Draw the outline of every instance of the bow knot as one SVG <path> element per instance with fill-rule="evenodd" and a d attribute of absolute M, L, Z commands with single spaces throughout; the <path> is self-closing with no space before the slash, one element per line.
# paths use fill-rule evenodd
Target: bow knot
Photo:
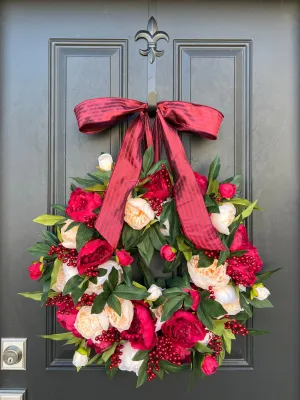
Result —
<path fill-rule="evenodd" d="M 97 98 L 84 101 L 75 107 L 75 112 L 80 132 L 87 134 L 91 134 L 99 132 L 118 123 L 133 114 L 137 114 L 126 133 L 107 190 L 104 201 L 97 219 L 95 226 L 99 233 L 116 249 L 124 222 L 124 214 L 127 198 L 138 182 L 142 164 L 142 142 L 145 137 L 148 146 L 154 145 L 155 160 L 158 161 L 162 142 L 163 142 L 175 183 L 173 189 L 178 214 L 184 234 L 195 244 L 196 248 L 215 250 L 226 250 L 211 222 L 202 196 L 199 189 L 192 169 L 186 156 L 185 151 L 177 131 L 187 131 L 211 139 L 216 139 L 223 116 L 219 111 L 210 107 L 179 101 L 169 101 L 159 102 L 156 107 L 132 99 L 116 98 Z M 156 116 L 151 129 L 149 116 Z"/>

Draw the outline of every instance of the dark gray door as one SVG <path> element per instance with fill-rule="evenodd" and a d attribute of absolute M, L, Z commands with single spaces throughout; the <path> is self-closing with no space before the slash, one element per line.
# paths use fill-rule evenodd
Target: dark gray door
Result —
<path fill-rule="evenodd" d="M 174 399 L 251 399 L 299 400 L 298 328 L 299 324 L 299 244 L 299 117 L 299 7 L 297 1 L 149 1 L 145 0 L 115 1 L 29 1 L 1 1 L 1 154 L 0 161 L 1 191 L 0 208 L 0 337 L 28 337 L 27 371 L 1 371 L 0 388 L 27 388 L 28 400 L 80 400 L 84 398 L 118 398 L 150 400 L 155 397 Z M 222 110 L 225 118 L 218 141 L 213 142 L 186 135 L 183 139 L 188 155 L 195 170 L 206 173 L 210 160 L 218 153 L 221 157 L 224 177 L 240 172 L 245 175 L 245 195 L 259 200 L 265 211 L 253 219 L 250 230 L 265 262 L 265 270 L 287 265 L 269 284 L 275 309 L 255 311 L 254 328 L 270 330 L 270 335 L 239 341 L 221 371 L 213 377 L 197 383 L 190 393 L 186 392 L 188 374 L 170 376 L 162 382 L 156 381 L 135 390 L 135 375 L 119 372 L 113 382 L 108 381 L 103 370 L 95 367 L 77 374 L 71 367 L 71 352 L 59 345 L 46 342 L 37 335 L 56 330 L 53 315 L 35 303 L 17 296 L 17 292 L 39 290 L 35 283 L 28 281 L 27 268 L 32 258 L 24 251 L 38 239 L 39 227 L 30 220 L 46 211 L 51 201 L 65 203 L 69 185 L 68 176 L 80 176 L 95 166 L 95 161 L 101 151 L 117 154 L 123 132 L 122 126 L 92 137 L 79 134 L 72 108 L 79 102 L 90 97 L 115 96 L 128 97 L 145 101 L 147 97 L 147 59 L 138 53 L 146 44 L 134 41 L 135 32 L 146 28 L 148 19 L 153 13 L 160 28 L 169 34 L 171 41 L 158 43 L 166 54 L 157 61 L 157 92 L 160 100 L 176 99 L 206 104 Z"/>

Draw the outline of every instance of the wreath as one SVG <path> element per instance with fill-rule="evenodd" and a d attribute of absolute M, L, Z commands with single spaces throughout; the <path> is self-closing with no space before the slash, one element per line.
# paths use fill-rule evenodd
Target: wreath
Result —
<path fill-rule="evenodd" d="M 241 175 L 236 175 L 222 181 L 218 180 L 220 169 L 220 157 L 216 157 L 210 165 L 207 177 L 193 171 L 181 149 L 180 140 L 170 121 L 165 125 L 164 103 L 151 131 L 147 113 L 138 109 L 142 103 L 135 102 L 135 108 L 127 104 L 130 113 L 141 111 L 126 134 L 118 159 L 115 165 L 110 154 L 100 154 L 96 170 L 87 174 L 87 178 L 73 178 L 68 205 L 52 204 L 53 214 L 40 215 L 33 221 L 51 228 L 42 232 L 43 239 L 28 250 L 37 259 L 28 268 L 30 278 L 40 282 L 43 291 L 20 293 L 26 297 L 37 300 L 48 307 L 55 307 L 57 321 L 67 332 L 41 336 L 53 340 L 63 340 L 75 346 L 73 362 L 78 370 L 87 365 L 104 364 L 108 377 L 112 378 L 118 370 L 131 371 L 137 374 L 137 387 L 156 378 L 163 379 L 164 375 L 190 369 L 192 380 L 199 375 L 212 375 L 221 364 L 226 352 L 230 354 L 232 341 L 238 336 L 262 334 L 267 332 L 248 328 L 245 323 L 252 315 L 252 307 L 273 307 L 268 298 L 270 292 L 262 283 L 276 271 L 260 273 L 263 264 L 256 248 L 249 240 L 244 222 L 254 210 L 261 210 L 256 203 L 240 197 Z M 103 102 L 95 109 L 88 100 L 75 108 L 80 130 L 86 133 L 98 132 L 110 125 L 103 115 Z M 175 158 L 174 145 L 168 146 L 168 133 L 163 137 L 168 160 L 158 160 L 162 132 L 168 130 L 178 138 Z M 151 269 L 151 261 L 155 252 L 159 252 L 161 263 L 160 277 L 154 278 Z M 96 99 L 92 101 L 114 101 L 107 109 L 111 124 L 119 121 L 115 114 L 118 109 L 114 99 Z M 219 123 L 214 128 L 217 132 L 223 116 L 218 111 L 205 107 L 205 116 L 209 110 L 210 123 L 217 115 Z M 204 107 L 173 101 L 172 106 L 177 111 L 176 118 L 185 111 L 179 107 Z M 148 147 L 144 152 L 140 149 L 145 135 Z M 201 134 L 207 137 L 213 131 L 207 127 Z M 201 208 L 201 230 L 195 224 L 199 223 L 198 209 Z M 192 209 L 184 209 L 195 198 Z M 141 141 L 131 140 L 134 135 Z M 134 150 L 136 145 L 141 155 Z"/>

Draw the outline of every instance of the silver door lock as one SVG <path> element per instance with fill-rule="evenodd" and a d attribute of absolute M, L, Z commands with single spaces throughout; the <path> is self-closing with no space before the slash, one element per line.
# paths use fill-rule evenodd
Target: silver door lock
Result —
<path fill-rule="evenodd" d="M 8 365 L 14 365 L 21 361 L 22 357 L 22 351 L 20 348 L 20 347 L 12 345 L 6 348 L 3 354 L 3 362 Z"/>

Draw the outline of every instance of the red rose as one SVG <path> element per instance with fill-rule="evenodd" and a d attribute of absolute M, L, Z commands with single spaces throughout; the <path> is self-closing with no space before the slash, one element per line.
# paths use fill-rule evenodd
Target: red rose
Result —
<path fill-rule="evenodd" d="M 75 308 L 68 308 L 66 309 L 65 305 L 61 305 L 63 306 L 59 307 L 56 314 L 57 320 L 64 329 L 70 332 L 75 336 L 80 338 L 82 337 L 80 333 L 78 332 L 74 326 L 78 312 L 79 311 Z"/>
<path fill-rule="evenodd" d="M 208 181 L 206 177 L 202 175 L 201 176 L 198 172 L 194 172 L 195 177 L 199 188 L 202 195 L 204 196 L 206 193 L 208 185 Z"/>
<path fill-rule="evenodd" d="M 161 203 L 163 201 L 170 196 L 170 191 L 171 183 L 170 179 L 169 174 L 166 168 L 163 168 L 152 175 L 151 175 L 150 179 L 147 183 L 142 186 L 147 189 L 147 191 L 142 197 L 150 200 L 155 199 L 159 199 Z"/>
<path fill-rule="evenodd" d="M 236 185 L 229 183 L 222 183 L 224 184 L 220 184 L 219 189 L 220 193 L 223 199 L 224 198 L 229 199 L 233 197 L 236 193 Z"/>
<path fill-rule="evenodd" d="M 93 211 L 101 206 L 103 201 L 101 197 L 96 193 L 86 192 L 80 188 L 76 188 L 71 194 L 66 211 L 66 212 L 71 219 L 78 222 L 87 222 L 90 217 L 95 217 L 95 213 Z"/>
<path fill-rule="evenodd" d="M 31 280 L 36 280 L 40 279 L 42 275 L 43 267 L 41 263 L 40 262 L 36 262 L 36 263 L 31 264 L 28 268 L 29 275 Z"/>
<path fill-rule="evenodd" d="M 255 274 L 261 270 L 263 263 L 259 256 L 258 252 L 255 246 L 249 241 L 246 229 L 244 225 L 240 225 L 238 229 L 235 234 L 233 242 L 229 249 L 232 251 L 247 251 L 243 256 L 228 259 L 227 274 L 231 276 L 235 283 L 236 284 L 241 284 L 244 286 L 252 286 L 256 282 L 256 278 Z"/>
<path fill-rule="evenodd" d="M 149 309 L 145 303 L 138 302 L 134 302 L 134 316 L 130 328 L 126 331 L 122 332 L 121 335 L 122 339 L 130 341 L 132 347 L 139 350 L 148 350 L 153 348 L 155 344 L 156 340 L 155 328 L 153 319 L 151 313 Z"/>
<path fill-rule="evenodd" d="M 134 260 L 132 256 L 125 250 L 120 250 L 116 252 L 117 262 L 122 266 L 129 266 Z"/>
<path fill-rule="evenodd" d="M 171 318 L 162 325 L 162 331 L 164 335 L 170 338 L 175 345 L 178 345 L 184 348 L 192 348 L 199 340 L 203 340 L 206 334 L 205 326 L 203 324 L 194 314 L 188 311 L 180 310 L 173 314 Z"/>
<path fill-rule="evenodd" d="M 176 258 L 176 249 L 175 249 L 169 245 L 165 245 L 160 249 L 160 253 L 161 257 L 167 261 L 171 262 L 172 261 Z"/>
<path fill-rule="evenodd" d="M 112 255 L 114 250 L 106 240 L 96 239 L 86 243 L 79 252 L 77 261 L 77 265 L 80 276 L 88 270 L 86 269 L 96 267 L 100 265 L 109 260 Z"/>
<path fill-rule="evenodd" d="M 201 368 L 205 375 L 210 375 L 215 373 L 219 365 L 215 358 L 214 358 L 210 355 L 205 355 L 205 357 L 202 363 Z"/>
<path fill-rule="evenodd" d="M 192 311 L 196 311 L 198 307 L 201 297 L 199 292 L 197 290 L 191 289 L 186 288 L 185 290 L 184 288 L 184 292 L 189 293 L 192 298 L 193 302 L 191 308 Z"/>

